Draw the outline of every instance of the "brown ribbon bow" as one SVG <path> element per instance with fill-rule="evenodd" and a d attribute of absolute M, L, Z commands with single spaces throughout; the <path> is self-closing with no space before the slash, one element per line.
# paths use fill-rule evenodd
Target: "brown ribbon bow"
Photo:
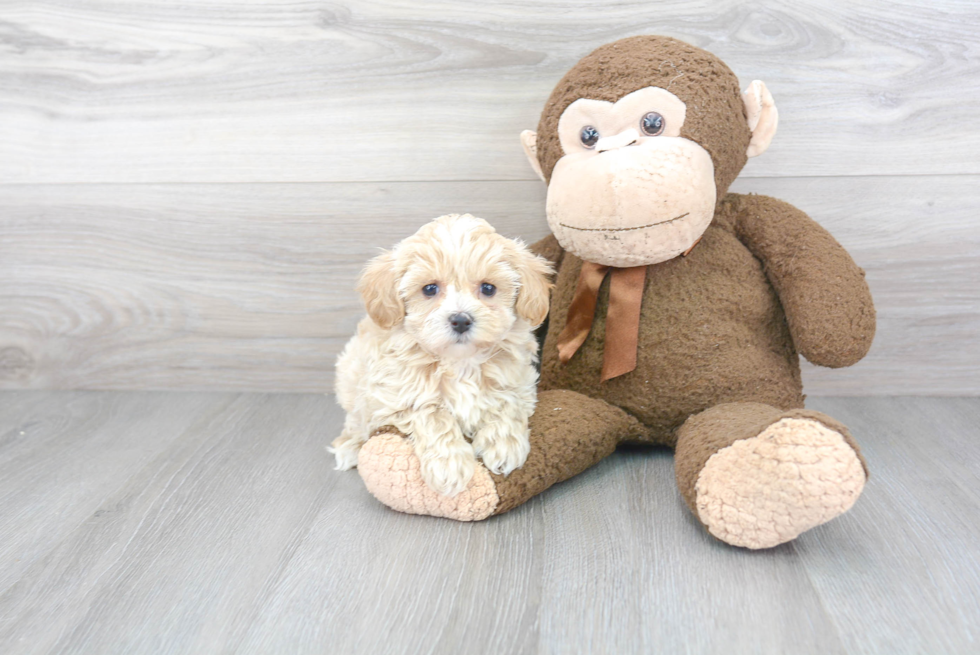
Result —
<path fill-rule="evenodd" d="M 569 307 L 566 324 L 558 339 L 559 360 L 565 365 L 585 341 L 593 324 L 598 291 L 607 273 L 611 270 L 609 309 L 607 313 L 603 366 L 601 377 L 602 382 L 632 371 L 636 367 L 640 313 L 647 266 L 619 268 L 584 261 L 573 300 Z M 701 241 L 700 236 L 680 257 L 687 257 Z"/>
<path fill-rule="evenodd" d="M 558 339 L 559 360 L 564 364 L 568 362 L 584 342 L 592 327 L 599 288 L 607 274 L 611 271 L 609 309 L 607 315 L 601 382 L 631 372 L 636 366 L 640 312 L 647 266 L 616 268 L 584 261 L 574 296 L 568 311 L 566 324 Z"/>

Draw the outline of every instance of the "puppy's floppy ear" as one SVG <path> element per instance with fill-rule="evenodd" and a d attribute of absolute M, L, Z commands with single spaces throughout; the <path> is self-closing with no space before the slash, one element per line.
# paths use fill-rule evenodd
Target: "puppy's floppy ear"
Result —
<path fill-rule="evenodd" d="M 522 244 L 518 243 L 516 248 L 513 264 L 520 276 L 520 287 L 515 305 L 516 313 L 533 326 L 538 326 L 544 321 L 548 314 L 551 288 L 554 270 L 547 260 L 534 254 Z"/>
<path fill-rule="evenodd" d="M 389 329 L 401 321 L 405 314 L 405 306 L 398 292 L 398 285 L 399 277 L 397 273 L 395 256 L 392 251 L 385 251 L 370 261 L 362 274 L 357 287 L 365 303 L 368 314 L 375 323 L 385 329 Z"/>

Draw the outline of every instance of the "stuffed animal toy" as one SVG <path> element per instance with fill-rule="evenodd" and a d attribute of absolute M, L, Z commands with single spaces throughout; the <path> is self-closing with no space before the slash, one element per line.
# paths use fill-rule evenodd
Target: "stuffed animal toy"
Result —
<path fill-rule="evenodd" d="M 361 450 L 357 466 L 369 490 L 386 505 L 401 511 L 473 521 L 504 512 L 602 460 L 626 441 L 674 448 L 676 479 L 681 497 L 710 534 L 729 544 L 756 549 L 776 546 L 849 510 L 864 488 L 868 471 L 848 428 L 825 414 L 805 409 L 798 354 L 821 366 L 850 366 L 866 355 L 875 333 L 875 312 L 863 272 L 830 234 L 794 206 L 770 197 L 727 192 L 748 158 L 764 153 L 777 127 L 777 110 L 764 84 L 755 80 L 742 94 L 736 76 L 721 60 L 706 51 L 669 37 L 637 36 L 602 46 L 575 65 L 561 80 L 544 106 L 537 131 L 520 135 L 532 167 L 548 185 L 547 219 L 553 234 L 531 247 L 552 262 L 557 272 L 542 351 L 538 406 L 530 421 L 531 452 L 524 466 L 505 477 L 479 467 L 469 487 L 455 496 L 442 496 L 421 483 L 418 462 L 404 436 L 382 429 Z"/>

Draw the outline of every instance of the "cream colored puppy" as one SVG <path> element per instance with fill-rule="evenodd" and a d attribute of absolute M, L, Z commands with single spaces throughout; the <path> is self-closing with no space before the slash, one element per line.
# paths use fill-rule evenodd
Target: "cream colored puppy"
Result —
<path fill-rule="evenodd" d="M 360 447 L 378 427 L 391 426 L 408 435 L 419 458 L 424 482 L 441 493 L 453 496 L 467 488 L 479 456 L 492 472 L 506 474 L 523 465 L 530 450 L 528 420 L 535 407 L 537 375 L 534 365 L 538 349 L 533 331 L 547 317 L 551 269 L 546 261 L 532 254 L 522 243 L 503 238 L 483 219 L 455 214 L 438 218 L 369 263 L 358 285 L 369 314 L 358 325 L 357 332 L 339 356 L 336 369 L 336 396 L 347 414 L 342 433 L 328 450 L 334 454 L 338 471 L 356 467 Z"/>

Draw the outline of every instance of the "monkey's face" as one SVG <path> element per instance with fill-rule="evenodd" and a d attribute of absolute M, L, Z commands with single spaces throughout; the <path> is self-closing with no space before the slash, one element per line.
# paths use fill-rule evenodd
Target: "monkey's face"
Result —
<path fill-rule="evenodd" d="M 713 220 L 717 198 L 723 196 L 748 159 L 764 152 L 774 136 L 779 114 L 765 85 L 756 79 L 743 94 L 734 73 L 712 53 L 669 37 L 640 35 L 603 45 L 577 63 L 557 84 L 543 110 L 537 133 L 526 129 L 520 137 L 530 164 L 542 180 L 548 181 L 547 213 L 549 224 L 562 247 L 586 261 L 620 267 L 656 264 L 682 254 L 694 245 Z"/>
<path fill-rule="evenodd" d="M 717 199 L 711 155 L 698 143 L 680 136 L 687 106 L 675 95 L 659 87 L 647 87 L 626 95 L 615 103 L 582 98 L 569 105 L 559 119 L 558 134 L 563 154 L 554 167 L 548 189 L 547 214 L 549 225 L 562 247 L 587 261 L 619 267 L 647 265 L 665 261 L 685 252 L 698 240 L 712 220 Z"/>

